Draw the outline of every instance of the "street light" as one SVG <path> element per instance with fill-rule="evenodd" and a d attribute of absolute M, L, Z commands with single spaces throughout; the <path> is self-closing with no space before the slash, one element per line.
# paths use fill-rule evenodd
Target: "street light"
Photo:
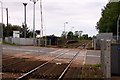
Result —
<path fill-rule="evenodd" d="M 26 19 L 26 9 L 27 3 L 23 3 L 24 7 L 24 38 L 26 38 L 26 26 L 27 28 Z"/>
<path fill-rule="evenodd" d="M 117 42 L 119 39 L 119 31 L 120 19 L 120 14 L 117 21 Z"/>
<path fill-rule="evenodd" d="M 66 39 L 66 35 L 65 28 L 67 23 L 68 25 L 68 22 L 65 22 L 64 25 L 64 29 L 63 33 L 65 36 Z"/>
<path fill-rule="evenodd" d="M 64 25 L 64 33 L 65 31 L 66 24 L 68 24 L 68 22 L 65 22 Z"/>
<path fill-rule="evenodd" d="M 38 0 L 29 0 L 33 2 L 33 45 L 35 45 L 35 5 Z"/>

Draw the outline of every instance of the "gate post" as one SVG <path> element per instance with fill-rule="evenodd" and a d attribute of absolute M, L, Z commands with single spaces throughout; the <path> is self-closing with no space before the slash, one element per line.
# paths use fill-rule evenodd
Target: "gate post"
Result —
<path fill-rule="evenodd" d="M 105 40 L 103 39 L 101 39 L 101 50 L 100 59 L 101 65 L 101 69 L 104 75 L 105 75 Z"/>
<path fill-rule="evenodd" d="M 106 62 L 105 60 L 106 64 L 106 78 L 111 78 L 111 52 L 110 54 L 111 48 L 111 42 L 112 41 L 108 40 L 106 42 Z"/>

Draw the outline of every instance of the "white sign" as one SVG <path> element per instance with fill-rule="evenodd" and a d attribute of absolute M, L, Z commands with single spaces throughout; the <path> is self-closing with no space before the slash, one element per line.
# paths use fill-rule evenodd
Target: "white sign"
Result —
<path fill-rule="evenodd" d="M 111 0 L 108 2 L 119 2 L 120 0 Z"/>
<path fill-rule="evenodd" d="M 13 31 L 13 38 L 20 38 L 20 31 Z"/>

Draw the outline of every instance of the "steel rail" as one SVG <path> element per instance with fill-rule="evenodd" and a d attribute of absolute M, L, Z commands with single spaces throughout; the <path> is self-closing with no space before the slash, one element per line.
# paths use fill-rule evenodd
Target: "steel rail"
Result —
<path fill-rule="evenodd" d="M 64 70 L 60 76 L 59 76 L 58 80 L 61 80 L 63 76 L 64 76 L 66 72 L 69 68 L 73 62 L 75 58 L 76 58 L 80 51 L 79 50 L 76 54 L 71 60 L 68 65 Z"/>
<path fill-rule="evenodd" d="M 17 80 L 22 80 L 27 76 L 34 72 L 40 68 L 46 65 L 52 61 L 63 55 L 69 51 L 67 51 L 58 55 L 54 58 L 52 60 L 48 61 L 37 67 L 26 73 L 16 79 Z"/>

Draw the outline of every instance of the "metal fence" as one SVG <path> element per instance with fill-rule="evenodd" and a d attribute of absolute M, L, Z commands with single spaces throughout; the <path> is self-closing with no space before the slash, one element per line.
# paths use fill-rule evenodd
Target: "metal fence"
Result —
<path fill-rule="evenodd" d="M 33 45 L 33 38 L 12 38 L 8 37 L 10 38 L 6 37 L 5 40 L 6 42 L 11 43 L 18 45 L 24 45 L 28 46 Z"/>

